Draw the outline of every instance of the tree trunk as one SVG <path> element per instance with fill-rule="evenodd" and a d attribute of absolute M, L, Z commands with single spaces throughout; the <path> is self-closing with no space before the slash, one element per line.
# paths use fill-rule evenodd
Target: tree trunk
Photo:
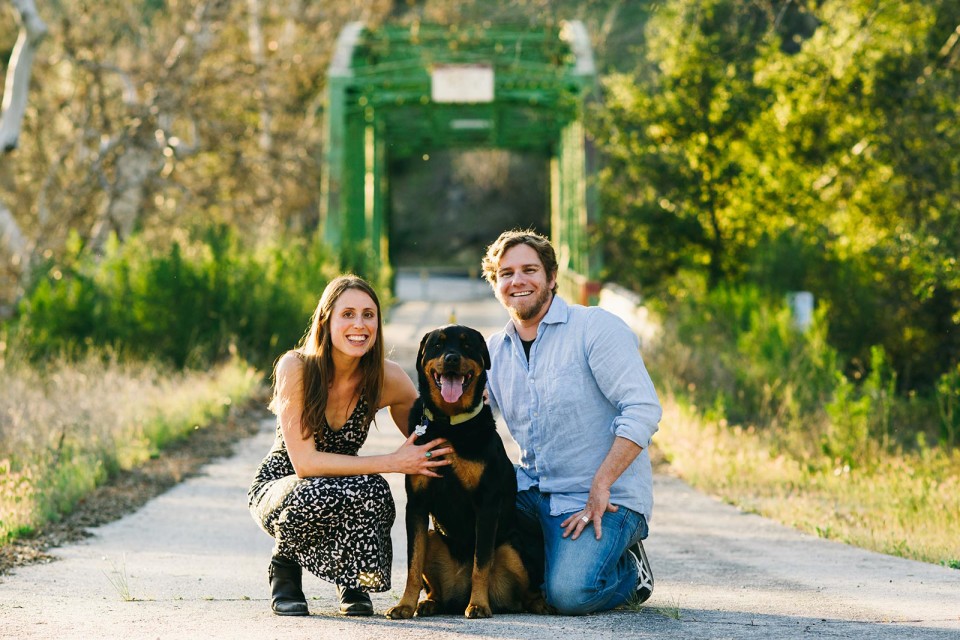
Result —
<path fill-rule="evenodd" d="M 249 43 L 252 59 L 256 69 L 259 95 L 260 126 L 259 145 L 262 151 L 269 151 L 273 145 L 271 130 L 272 117 L 268 107 L 268 85 L 264 76 L 266 68 L 266 56 L 264 50 L 264 37 L 262 27 L 262 13 L 261 0 L 248 0 L 248 13 L 249 17 L 248 30 Z"/>
<path fill-rule="evenodd" d="M 137 228 L 145 199 L 150 195 L 150 180 L 163 164 L 162 146 L 157 142 L 156 133 L 160 121 L 165 119 L 166 108 L 154 98 L 148 104 L 130 104 L 131 129 L 112 142 L 123 146 L 122 155 L 116 160 L 116 176 L 105 201 L 98 212 L 91 234 L 90 248 L 96 252 L 101 252 L 112 231 L 123 242 Z M 205 51 L 214 45 L 216 25 L 230 5 L 224 0 L 210 0 L 194 7 L 193 19 L 186 25 L 184 32 L 171 47 L 159 72 L 160 81 L 168 81 L 189 56 L 199 60 Z"/>
<path fill-rule="evenodd" d="M 116 176 L 112 188 L 97 217 L 97 221 L 92 231 L 91 246 L 95 251 L 101 251 L 111 232 L 115 232 L 121 241 L 129 237 L 135 229 L 139 219 L 143 201 L 147 195 L 147 184 L 151 175 L 155 174 L 162 159 L 152 133 L 153 127 L 141 121 L 123 144 L 125 150 L 118 159 L 116 165 Z"/>
<path fill-rule="evenodd" d="M 39 15 L 33 0 L 11 0 L 19 15 L 21 27 L 19 35 L 11 55 L 5 86 L 0 118 L 0 148 L 5 153 L 16 149 L 26 106 L 32 66 L 37 46 L 47 33 L 47 27 Z"/>

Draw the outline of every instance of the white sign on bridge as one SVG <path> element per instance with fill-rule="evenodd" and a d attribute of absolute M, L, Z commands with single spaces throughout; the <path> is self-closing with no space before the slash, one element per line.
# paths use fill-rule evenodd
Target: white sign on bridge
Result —
<path fill-rule="evenodd" d="M 494 101 L 494 71 L 492 66 L 488 64 L 448 64 L 434 66 L 431 71 L 431 96 L 433 101 L 439 103 L 488 103 Z"/>

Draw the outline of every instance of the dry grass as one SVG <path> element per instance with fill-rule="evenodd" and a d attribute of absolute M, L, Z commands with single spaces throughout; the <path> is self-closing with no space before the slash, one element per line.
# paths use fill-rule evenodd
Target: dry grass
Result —
<path fill-rule="evenodd" d="M 260 384 L 257 372 L 241 362 L 231 362 L 204 372 L 174 372 L 149 364 L 122 364 L 91 358 L 77 364 L 51 363 L 42 370 L 9 361 L 0 371 L 0 492 L 0 542 L 31 533 L 44 523 L 69 512 L 79 499 L 121 469 L 129 469 L 158 454 L 163 446 L 223 415 L 230 406 L 248 398 Z"/>
<path fill-rule="evenodd" d="M 809 458 L 809 450 L 802 455 L 770 454 L 783 446 L 772 441 L 770 435 L 750 429 L 742 429 L 704 420 L 668 396 L 664 398 L 664 417 L 656 441 L 674 471 L 691 484 L 742 508 L 820 536 L 885 553 L 960 568 L 960 540 L 955 533 L 960 529 L 960 453 L 956 450 L 926 449 L 918 453 L 881 454 L 870 469 L 860 470 L 834 466 L 830 460 Z"/>

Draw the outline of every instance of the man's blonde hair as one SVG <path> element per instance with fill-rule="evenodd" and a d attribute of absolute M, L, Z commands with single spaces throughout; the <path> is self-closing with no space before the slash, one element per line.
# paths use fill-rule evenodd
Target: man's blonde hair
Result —
<path fill-rule="evenodd" d="M 504 231 L 493 243 L 488 246 L 486 253 L 482 260 L 482 269 L 484 277 L 495 289 L 500 260 L 505 252 L 516 245 L 525 244 L 534 249 L 538 255 L 545 269 L 548 281 L 557 276 L 559 267 L 554 248 L 548 238 L 531 229 Z M 556 281 L 551 291 L 553 295 L 557 293 L 557 286 Z"/>

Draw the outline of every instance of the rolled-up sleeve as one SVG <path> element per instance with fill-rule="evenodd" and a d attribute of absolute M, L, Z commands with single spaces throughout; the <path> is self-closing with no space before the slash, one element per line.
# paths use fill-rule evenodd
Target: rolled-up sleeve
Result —
<path fill-rule="evenodd" d="M 649 447 L 653 435 L 657 432 L 662 413 L 662 409 L 652 381 L 640 353 L 638 339 L 631 329 L 619 318 L 611 314 L 596 310 L 589 321 L 594 330 L 587 334 L 586 354 L 588 363 L 600 390 L 607 399 L 617 407 L 617 413 L 610 427 L 614 435 L 625 438 L 644 448 Z"/>

